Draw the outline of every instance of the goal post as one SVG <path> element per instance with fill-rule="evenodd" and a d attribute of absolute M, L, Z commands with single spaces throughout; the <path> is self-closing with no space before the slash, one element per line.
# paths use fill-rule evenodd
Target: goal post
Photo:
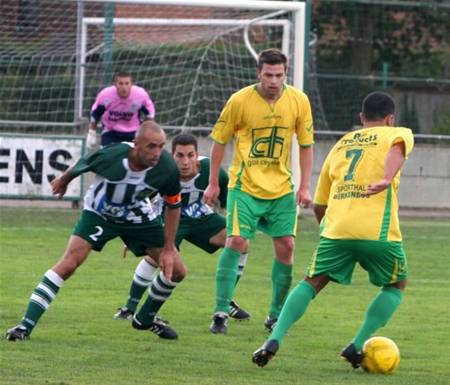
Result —
<path fill-rule="evenodd" d="M 157 109 L 157 119 L 165 126 L 180 126 L 184 121 L 173 117 L 185 116 L 183 108 L 198 114 L 186 126 L 211 127 L 224 102 L 235 90 L 256 81 L 254 61 L 255 53 L 270 47 L 280 48 L 289 55 L 288 83 L 303 89 L 305 3 L 299 2 L 245 0 L 228 0 L 222 3 L 210 0 L 53 0 L 28 1 L 6 0 L 1 2 L 0 47 L 0 66 L 2 91 L 0 95 L 0 129 L 4 131 L 55 134 L 79 133 L 84 123 L 78 120 L 89 118 L 89 108 L 99 90 L 111 83 L 113 73 L 122 69 L 132 73 L 136 83 L 149 91 L 155 100 Z M 195 99 L 197 106 L 187 104 Z M 192 80 L 199 80 L 194 87 Z"/>
<path fill-rule="evenodd" d="M 111 23 L 115 26 L 153 26 L 192 27 L 201 26 L 231 28 L 237 27 L 240 28 L 252 25 L 259 26 L 278 26 L 282 28 L 282 35 L 281 50 L 288 58 L 290 55 L 290 21 L 287 19 L 263 20 L 255 21 L 251 19 L 203 19 L 165 18 L 113 18 Z M 82 19 L 81 35 L 80 58 L 80 74 L 78 82 L 78 86 L 81 91 L 76 110 L 76 114 L 79 119 L 83 116 L 84 106 L 84 92 L 86 71 L 85 70 L 87 54 L 92 54 L 103 46 L 96 47 L 87 52 L 88 40 L 88 28 L 91 26 L 104 26 L 106 22 L 105 18 L 91 17 L 86 17 Z M 245 38 L 249 35 L 244 33 L 244 40 L 249 51 L 255 57 L 256 54 L 253 49 L 250 42 Z M 303 76 L 299 76 L 300 80 L 296 78 L 296 74 L 294 73 L 294 83 L 299 81 L 302 85 Z M 302 70 L 296 70 L 294 65 L 294 72 L 299 72 Z"/>
<path fill-rule="evenodd" d="M 106 23 L 111 23 L 115 32 L 119 29 L 134 28 L 136 36 L 140 34 L 137 30 L 148 31 L 165 31 L 170 34 L 170 28 L 180 30 L 184 28 L 188 41 L 193 28 L 198 27 L 210 28 L 213 33 L 211 39 L 215 39 L 214 34 L 226 34 L 228 30 L 242 30 L 242 42 L 245 42 L 248 52 L 254 56 L 255 52 L 248 38 L 248 28 L 252 26 L 257 27 L 266 26 L 271 27 L 280 26 L 283 32 L 281 42 L 266 40 L 267 46 L 277 46 L 290 58 L 289 82 L 299 88 L 303 89 L 304 62 L 305 56 L 304 33 L 305 23 L 305 3 L 299 2 L 257 1 L 253 0 L 241 1 L 231 0 L 218 5 L 216 1 L 204 0 L 114 0 L 108 1 L 98 0 L 94 3 L 113 4 L 119 6 L 131 6 L 138 5 L 152 7 L 158 11 L 153 13 L 151 18 L 145 17 L 118 17 L 118 13 L 110 20 L 105 17 L 83 17 L 78 38 L 80 42 L 78 55 L 80 68 L 79 75 L 76 80 L 79 91 L 76 102 L 75 115 L 78 119 L 86 113 L 86 72 L 89 65 L 88 57 L 104 49 L 104 41 L 89 45 L 90 41 L 88 31 L 91 27 L 104 28 Z M 214 17 L 208 19 L 199 17 L 194 10 L 202 9 L 212 9 Z M 178 43 L 182 43 L 178 34 L 174 39 Z M 173 14 L 173 7 L 177 7 L 180 12 Z M 219 15 L 233 15 L 233 18 L 224 18 Z M 154 46 L 157 41 L 146 43 Z M 126 33 L 131 36 L 131 32 Z"/>
<path fill-rule="evenodd" d="M 246 0 L 229 0 L 221 2 L 206 0 L 52 0 L 29 1 L 3 0 L 0 6 L 0 90 L 0 131 L 7 132 L 61 135 L 84 134 L 92 105 L 98 92 L 112 82 L 113 73 L 123 71 L 131 73 L 135 83 L 149 92 L 156 106 L 156 119 L 162 126 L 173 130 L 192 129 L 198 132 L 211 129 L 230 94 L 256 81 L 255 55 L 263 49 L 280 48 L 289 58 L 288 83 L 303 89 L 305 46 L 305 22 L 306 6 L 304 2 Z"/>
<path fill-rule="evenodd" d="M 156 61 L 153 52 L 161 58 L 156 65 L 164 68 L 159 75 L 151 71 L 145 73 L 134 65 L 134 59 L 130 57 L 121 63 L 116 53 L 113 67 L 127 70 L 127 65 L 137 68 L 140 85 L 146 85 L 141 79 L 146 77 L 147 87 L 156 103 L 157 119 L 165 128 L 201 131 L 209 131 L 217 118 L 224 103 L 233 92 L 256 81 L 255 61 L 257 52 L 265 48 L 274 47 L 281 49 L 289 59 L 288 82 L 303 91 L 305 61 L 305 42 L 306 4 L 302 2 L 258 1 L 252 0 L 219 2 L 206 0 L 112 0 L 99 2 L 116 5 L 116 11 L 111 18 L 86 15 L 82 18 L 79 40 L 80 44 L 79 59 L 80 69 L 76 84 L 79 91 L 75 114 L 78 118 L 86 114 L 99 83 L 87 84 L 87 80 L 99 72 L 91 58 L 105 50 L 106 40 L 98 32 L 113 34 L 113 51 L 120 51 L 125 43 L 129 47 L 138 46 L 139 55 L 148 47 L 147 64 L 150 68 Z M 298 147 L 294 141 L 292 148 L 292 166 L 295 185 L 299 184 L 299 160 Z M 173 86 L 166 87 L 176 89 L 175 96 L 170 96 L 170 90 L 164 91 L 164 84 L 156 88 L 152 76 L 172 79 Z M 197 49 L 193 60 L 188 53 L 185 61 L 196 62 L 191 66 L 183 64 L 171 50 L 164 52 L 164 46 L 175 48 L 180 58 L 186 52 Z M 123 7 L 141 5 L 140 9 L 123 11 Z M 151 7 L 153 13 L 148 17 L 144 7 Z M 170 65 L 177 68 L 177 75 L 167 69 Z M 113 32 L 105 27 L 108 23 L 113 27 Z M 174 100 L 180 101 L 178 106 L 174 105 Z M 217 70 L 217 76 L 209 74 Z M 169 62 L 164 66 L 164 59 Z"/>

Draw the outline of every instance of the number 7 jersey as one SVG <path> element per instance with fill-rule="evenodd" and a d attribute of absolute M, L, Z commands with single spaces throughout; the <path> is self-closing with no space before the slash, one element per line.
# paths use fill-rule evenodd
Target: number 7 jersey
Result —
<path fill-rule="evenodd" d="M 314 198 L 314 205 L 328 206 L 321 224 L 321 236 L 333 239 L 356 239 L 390 241 L 402 241 L 398 216 L 398 204 L 397 193 L 400 181 L 400 171 L 395 177 L 390 187 L 379 193 L 365 198 L 362 193 L 367 190 L 367 185 L 381 180 L 384 176 L 385 158 L 391 147 L 396 143 L 403 142 L 405 146 L 405 158 L 412 151 L 414 143 L 413 135 L 410 129 L 401 127 L 371 127 L 349 132 L 337 142 L 328 155 L 323 165 L 318 181 Z"/>

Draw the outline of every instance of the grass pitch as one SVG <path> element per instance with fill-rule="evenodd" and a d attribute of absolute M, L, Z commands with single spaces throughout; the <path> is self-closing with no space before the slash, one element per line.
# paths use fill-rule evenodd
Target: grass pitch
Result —
<path fill-rule="evenodd" d="M 403 219 L 402 226 L 405 247 L 408 257 L 410 276 L 403 303 L 390 323 L 378 333 L 396 340 L 401 352 L 401 363 L 395 374 L 388 376 L 367 374 L 360 370 L 353 370 L 338 358 L 339 350 L 346 345 L 359 326 L 367 305 L 378 290 L 369 284 L 365 272 L 357 267 L 352 286 L 346 287 L 330 284 L 312 303 L 307 313 L 290 331 L 276 357 L 266 368 L 260 368 L 251 363 L 251 354 L 268 337 L 262 325 L 269 306 L 271 288 L 270 277 L 272 254 L 270 241 L 261 234 L 252 242 L 248 264 L 235 295 L 235 300 L 252 314 L 252 320 L 242 323 L 230 321 L 228 336 L 211 335 L 208 330 L 214 299 L 214 275 L 217 255 L 211 256 L 186 243 L 182 247 L 182 253 L 189 270 L 188 277 L 177 289 L 160 312 L 179 333 L 179 341 L 163 341 L 151 333 L 134 331 L 128 322 L 112 320 L 112 315 L 126 298 L 131 278 L 138 260 L 133 257 L 121 258 L 121 242 L 117 240 L 108 244 L 102 253 L 92 253 L 86 262 L 64 286 L 28 341 L 23 343 L 0 342 L 0 385 L 7 385 L 221 385 L 284 384 L 326 385 L 377 384 L 439 385 L 449 384 L 450 372 L 449 307 L 450 289 L 449 246 L 450 220 Z M 62 253 L 78 214 L 76 210 L 48 209 L 0 208 L 0 332 L 18 323 L 24 312 L 30 294 L 47 269 L 53 265 Z M 313 218 L 307 217 L 301 220 L 302 232 L 297 239 L 297 246 L 294 283 L 300 279 L 318 239 L 318 229 Z"/>

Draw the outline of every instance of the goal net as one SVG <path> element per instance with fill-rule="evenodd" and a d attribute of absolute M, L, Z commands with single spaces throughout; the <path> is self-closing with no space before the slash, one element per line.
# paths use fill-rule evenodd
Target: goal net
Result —
<path fill-rule="evenodd" d="M 53 133 L 81 133 L 81 122 L 89 117 L 89 110 L 99 90 L 112 83 L 114 72 L 125 71 L 133 75 L 135 84 L 145 88 L 150 94 L 156 106 L 156 120 L 166 128 L 208 130 L 214 123 L 228 97 L 238 89 L 256 81 L 255 56 L 260 50 L 271 47 L 282 49 L 289 57 L 289 82 L 302 88 L 304 49 L 304 3 L 289 2 L 228 0 L 221 5 L 214 1 L 134 0 L 89 1 L 61 0 L 3 0 L 0 5 L 0 127 L 2 131 Z"/>

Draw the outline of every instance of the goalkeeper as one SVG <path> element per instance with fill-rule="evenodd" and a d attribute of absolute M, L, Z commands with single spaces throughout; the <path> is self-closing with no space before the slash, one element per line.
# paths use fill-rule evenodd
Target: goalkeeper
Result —
<path fill-rule="evenodd" d="M 101 120 L 103 128 L 101 135 L 101 146 L 103 147 L 111 143 L 126 142 L 132 142 L 140 123 L 146 120 L 153 120 L 155 117 L 155 107 L 149 95 L 144 89 L 133 84 L 132 76 L 128 73 L 124 72 L 120 72 L 115 75 L 113 85 L 105 88 L 99 92 L 91 109 L 91 121 L 86 140 L 86 146 L 88 150 L 94 149 L 97 144 L 97 124 Z"/>

